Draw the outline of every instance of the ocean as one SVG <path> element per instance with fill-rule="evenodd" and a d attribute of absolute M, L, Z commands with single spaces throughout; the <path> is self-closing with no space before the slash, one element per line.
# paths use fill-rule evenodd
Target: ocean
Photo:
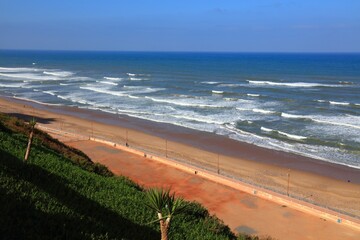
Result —
<path fill-rule="evenodd" d="M 176 53 L 154 52 L 87 52 L 65 51 L 28 51 L 0 50 L 0 95 L 13 97 L 51 105 L 63 105 L 98 110 L 114 114 L 122 114 L 152 121 L 168 123 L 194 129 L 213 133 L 267 148 L 289 152 L 360 169 L 360 54 L 286 54 L 264 53 Z"/>

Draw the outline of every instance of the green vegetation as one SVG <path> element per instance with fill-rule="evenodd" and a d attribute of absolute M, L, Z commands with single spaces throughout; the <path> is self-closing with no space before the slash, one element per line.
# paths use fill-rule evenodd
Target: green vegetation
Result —
<path fill-rule="evenodd" d="M 81 151 L 71 148 L 52 138 L 47 134 L 35 129 L 31 152 L 29 156 L 28 164 L 22 161 L 26 148 L 30 127 L 21 120 L 0 113 L 0 239 L 160 239 L 160 234 L 157 222 L 151 223 L 155 212 L 144 204 L 149 203 L 146 194 L 140 187 L 125 177 L 115 177 L 106 167 L 99 164 L 95 164 Z M 171 220 L 171 228 L 169 232 L 169 239 L 244 239 L 249 240 L 258 238 L 241 235 L 236 238 L 229 228 L 214 216 L 210 216 L 207 210 L 197 203 L 186 203 L 187 207 L 175 218 Z"/>
<path fill-rule="evenodd" d="M 146 198 L 145 192 L 138 186 L 124 177 L 114 177 L 104 176 L 96 171 L 91 172 L 83 169 L 78 163 L 61 155 L 58 151 L 47 148 L 38 136 L 39 131 L 36 131 L 29 160 L 30 164 L 24 164 L 22 160 L 26 149 L 27 141 L 27 136 L 9 128 L 9 122 L 16 121 L 2 114 L 1 119 L 8 118 L 0 123 L 0 235 L 2 239 L 159 239 L 160 235 L 157 223 L 147 224 L 153 220 L 154 212 L 145 206 Z M 206 209 L 195 203 L 190 203 L 189 209 L 172 221 L 172 228 L 169 234 L 170 239 L 235 239 L 233 235 L 228 228 L 215 218 L 210 216 Z M 77 154 L 71 153 L 75 158 Z"/>
<path fill-rule="evenodd" d="M 173 216 L 177 215 L 183 212 L 185 212 L 189 205 L 181 197 L 175 198 L 175 193 L 170 194 L 170 189 L 166 190 L 162 189 L 152 188 L 147 190 L 146 194 L 148 199 L 148 203 L 146 203 L 147 206 L 155 211 L 159 220 L 153 222 L 160 222 L 161 238 L 163 240 L 168 240 L 168 233 L 170 229 L 171 219 L 172 221 Z"/>

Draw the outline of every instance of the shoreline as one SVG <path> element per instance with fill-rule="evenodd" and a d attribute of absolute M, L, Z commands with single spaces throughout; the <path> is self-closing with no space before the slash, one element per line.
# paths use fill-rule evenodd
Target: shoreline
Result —
<path fill-rule="evenodd" d="M 80 118 L 87 119 L 96 116 L 96 118 L 91 121 L 143 132 L 147 134 L 154 135 L 158 137 L 188 145 L 217 154 L 246 159 L 247 160 L 268 164 L 295 170 L 299 170 L 345 181 L 349 180 L 355 183 L 360 183 L 360 167 L 353 166 L 310 157 L 294 153 L 267 148 L 229 138 L 225 136 L 213 133 L 201 131 L 167 123 L 157 122 L 121 114 L 108 113 L 103 111 L 55 104 L 48 104 L 20 98 L 12 97 L 0 96 L 0 99 L 15 102 L 27 104 L 37 109 L 52 112 L 55 114 L 59 113 L 67 115 L 72 115 Z M 345 174 L 350 179 L 346 179 L 343 175 Z M 189 139 L 188 135 L 195 137 Z M 355 172 L 354 176 L 352 172 Z"/>
<path fill-rule="evenodd" d="M 12 98 L 0 97 L 0 111 L 7 111 L 13 115 L 20 114 L 24 116 L 34 115 L 49 117 L 41 119 L 48 124 L 52 124 L 58 128 L 70 128 L 76 121 L 83 123 L 73 128 L 89 135 L 99 134 L 99 128 L 105 138 L 121 143 L 125 142 L 125 130 L 129 135 L 129 144 L 144 147 L 164 155 L 164 145 L 167 143 L 169 158 L 184 158 L 213 171 L 220 170 L 223 176 L 229 175 L 240 179 L 244 182 L 259 186 L 286 195 L 286 187 L 290 196 L 301 200 L 307 196 L 311 195 L 311 199 L 305 199 L 311 203 L 333 209 L 351 216 L 360 217 L 360 169 L 353 168 L 342 165 L 309 158 L 293 154 L 264 148 L 230 139 L 224 136 L 194 130 L 169 124 L 152 122 L 122 115 L 118 115 L 92 110 L 62 106 L 50 106 Z M 291 173 L 290 187 L 286 185 Z M 95 132 L 90 132 L 89 129 L 95 129 Z M 113 133 L 116 128 L 118 134 Z M 176 152 L 179 148 L 182 152 Z"/>

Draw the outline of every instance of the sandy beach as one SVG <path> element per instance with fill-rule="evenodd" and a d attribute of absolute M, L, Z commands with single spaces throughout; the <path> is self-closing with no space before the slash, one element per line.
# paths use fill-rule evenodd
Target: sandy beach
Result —
<path fill-rule="evenodd" d="M 267 189 L 321 206 L 356 218 L 360 218 L 360 170 L 341 165 L 326 162 L 292 154 L 262 148 L 249 144 L 236 141 L 210 133 L 206 133 L 166 124 L 155 123 L 120 115 L 114 115 L 96 111 L 60 106 L 48 106 L 16 99 L 0 98 L 0 111 L 24 118 L 36 117 L 39 123 L 52 128 L 104 139 L 121 144 L 127 143 L 132 147 L 177 160 L 227 176 Z"/>

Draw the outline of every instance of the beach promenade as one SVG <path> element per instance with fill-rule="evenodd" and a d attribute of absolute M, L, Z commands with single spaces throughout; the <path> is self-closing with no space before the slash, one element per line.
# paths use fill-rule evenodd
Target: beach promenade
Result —
<path fill-rule="evenodd" d="M 200 173 L 207 171 L 199 171 L 199 174 L 166 164 L 151 158 L 151 154 L 145 157 L 124 151 L 115 146 L 88 140 L 94 135 L 94 127 L 99 132 L 99 123 L 93 123 L 66 115 L 56 114 L 26 106 L 12 103 L 10 112 L 25 116 L 36 115 L 39 119 L 39 126 L 51 129 L 56 129 L 57 133 L 53 131 L 51 134 L 70 145 L 80 149 L 90 156 L 94 161 L 103 163 L 116 173 L 127 176 L 145 187 L 154 186 L 170 186 L 175 191 L 189 200 L 195 200 L 203 204 L 211 213 L 215 214 L 235 231 L 263 235 L 267 234 L 279 239 L 357 239 L 360 233 L 359 228 L 349 226 L 343 218 L 336 219 L 316 214 L 306 214 L 295 209 L 286 202 L 282 203 L 274 199 L 270 201 L 258 197 L 261 191 L 255 192 L 244 191 L 221 184 Z M 326 180 L 328 184 L 334 182 L 333 192 L 328 189 L 323 189 L 329 198 L 336 198 L 336 191 L 343 191 L 343 196 L 349 203 L 358 201 L 359 188 L 358 184 L 348 183 L 345 190 L 339 181 L 317 176 L 322 181 Z M 83 130 L 83 138 L 64 129 L 70 129 L 68 125 L 72 125 L 72 129 Z M 10 108 L 2 100 L 1 105 L 1 111 L 9 112 Z M 108 126 L 102 128 L 105 136 L 109 130 L 114 130 L 114 127 Z M 292 179 L 296 184 L 296 179 Z"/>

